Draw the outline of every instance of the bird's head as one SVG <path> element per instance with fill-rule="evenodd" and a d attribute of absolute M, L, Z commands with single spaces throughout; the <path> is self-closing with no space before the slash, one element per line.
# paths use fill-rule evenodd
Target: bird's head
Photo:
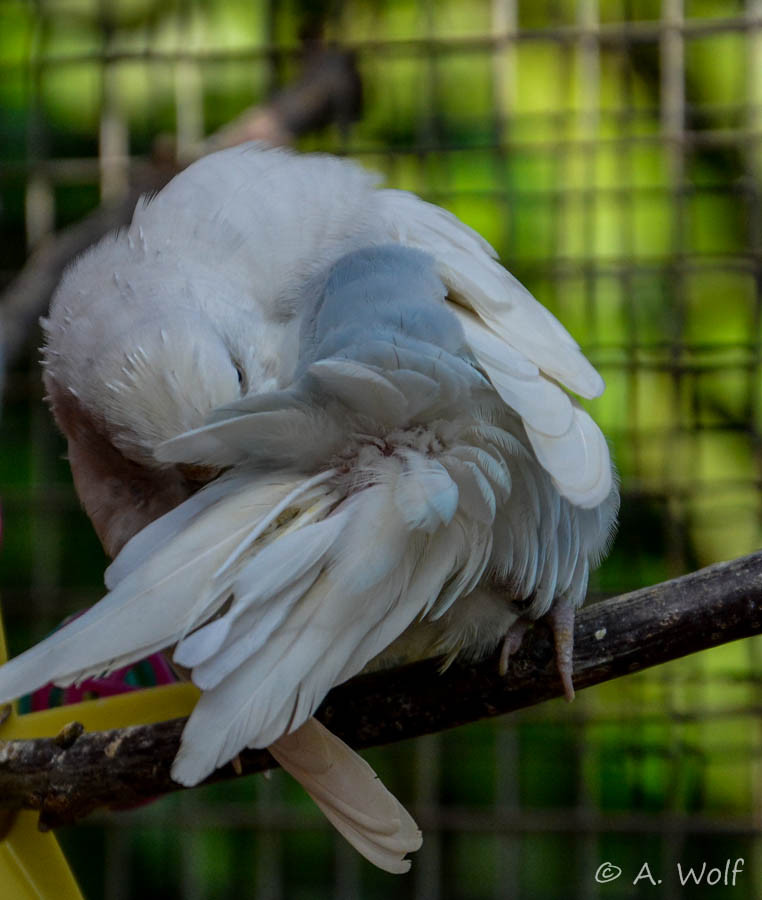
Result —
<path fill-rule="evenodd" d="M 77 370 L 55 363 L 50 357 L 53 337 L 48 345 L 46 381 L 66 391 L 97 418 L 112 444 L 127 458 L 147 467 L 159 466 L 154 457 L 154 448 L 163 441 L 202 424 L 211 410 L 239 398 L 245 383 L 245 369 L 211 319 L 202 313 L 180 307 L 173 316 L 151 315 L 89 350 L 85 359 L 73 348 L 66 353 L 66 359 L 79 358 L 84 364 Z M 81 344 L 81 331 L 73 339 Z"/>
<path fill-rule="evenodd" d="M 77 491 L 107 552 L 113 556 L 135 532 L 182 501 L 217 472 L 207 467 L 180 468 L 156 461 L 153 450 L 159 443 L 204 423 L 211 410 L 238 399 L 245 391 L 266 389 L 273 378 L 273 350 L 261 348 L 261 321 L 255 313 L 220 301 L 220 293 L 202 292 L 172 265 L 163 273 L 159 262 L 147 268 L 122 265 L 114 257 L 118 242 L 99 245 L 70 270 L 59 287 L 44 325 L 47 338 L 43 352 L 44 378 L 53 412 L 69 443 L 69 458 Z"/>

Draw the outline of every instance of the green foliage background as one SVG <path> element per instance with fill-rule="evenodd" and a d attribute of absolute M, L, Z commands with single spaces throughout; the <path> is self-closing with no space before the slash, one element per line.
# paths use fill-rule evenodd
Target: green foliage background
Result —
<path fill-rule="evenodd" d="M 741 0 L 545 0 L 517 3 L 479 0 L 354 0 L 318 3 L 235 0 L 159 3 L 149 0 L 0 0 L 0 276 L 5 284 L 25 259 L 24 210 L 30 176 L 44 177 L 54 193 L 56 227 L 75 221 L 99 202 L 96 160 L 104 99 L 128 128 L 130 153 L 147 155 L 156 135 L 188 126 L 175 116 L 179 92 L 191 88 L 203 131 L 209 133 L 297 73 L 300 35 L 316 29 L 355 48 L 365 92 L 364 115 L 347 135 L 332 130 L 305 138 L 300 147 L 345 152 L 384 174 L 391 185 L 411 189 L 451 209 L 488 238 L 514 273 L 567 325 L 605 376 L 609 389 L 589 407 L 609 436 L 620 471 L 624 496 L 620 535 L 592 585 L 594 596 L 617 593 L 754 550 L 760 544 L 760 301 L 762 297 L 762 28 Z M 392 789 L 414 806 L 427 838 L 410 876 L 396 881 L 359 861 L 337 841 L 299 791 L 278 775 L 171 797 L 132 813 L 95 818 L 62 835 L 87 898 L 380 897 L 464 898 L 681 897 L 674 867 L 744 857 L 747 869 L 731 895 L 739 900 L 762 897 L 760 643 L 748 640 L 585 692 L 572 707 L 553 702 L 516 716 L 368 754 Z M 10 373 L 0 447 L 0 480 L 5 527 L 0 573 L 11 647 L 18 652 L 72 611 L 98 599 L 105 559 L 72 494 L 61 441 L 49 425 L 32 355 Z M 682 62 L 664 37 L 662 15 L 683 7 Z M 515 40 L 492 41 L 498 8 L 517 12 Z M 625 870 L 619 882 L 597 886 L 593 872 L 606 859 Z M 664 884 L 631 883 L 645 860 Z M 721 889 L 692 888 L 691 898 L 716 897 Z M 667 87 L 676 68 L 685 93 Z M 600 25 L 596 35 L 579 31 L 585 21 Z M 685 107 L 669 118 L 675 95 Z"/>

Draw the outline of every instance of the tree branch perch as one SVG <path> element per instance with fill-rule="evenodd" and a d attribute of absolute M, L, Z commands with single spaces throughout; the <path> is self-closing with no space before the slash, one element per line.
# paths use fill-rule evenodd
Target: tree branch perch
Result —
<path fill-rule="evenodd" d="M 574 680 L 577 690 L 762 631 L 762 556 L 761 552 L 589 606 L 578 614 L 575 631 Z M 555 667 L 552 634 L 542 623 L 531 630 L 510 663 L 507 677 L 499 676 L 497 654 L 474 663 L 458 661 L 441 674 L 434 659 L 392 670 L 360 676 L 332 690 L 316 714 L 328 727 L 356 749 L 418 736 L 534 705 L 563 693 Z M 124 808 L 156 795 L 181 789 L 168 775 L 186 720 L 175 721 L 106 732 L 82 733 L 80 727 L 68 727 L 55 739 L 0 742 L 0 809 L 39 809 L 42 828 L 73 822 L 100 807 Z M 240 766 L 246 774 L 275 766 L 266 750 L 243 752 Z M 229 779 L 237 775 L 230 764 L 214 773 L 206 782 Z"/>

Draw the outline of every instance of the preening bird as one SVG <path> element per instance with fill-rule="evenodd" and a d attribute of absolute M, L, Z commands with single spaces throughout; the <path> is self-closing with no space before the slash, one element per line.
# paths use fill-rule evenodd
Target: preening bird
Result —
<path fill-rule="evenodd" d="M 604 383 L 565 330 L 499 263 L 487 242 L 449 213 L 406 192 L 379 188 L 375 177 L 349 161 L 248 145 L 204 157 L 139 205 L 129 228 L 102 241 L 70 267 L 55 295 L 45 327 L 44 376 L 53 412 L 66 437 L 76 489 L 112 562 L 106 573 L 107 596 L 83 615 L 0 669 L 0 701 L 50 682 L 69 683 L 121 667 L 166 647 L 202 691 L 171 771 L 178 783 L 195 785 L 246 747 L 266 747 L 306 788 L 336 827 L 369 859 L 389 871 L 405 871 L 421 835 L 412 819 L 361 759 L 311 717 L 329 689 L 363 670 L 427 656 L 479 655 L 503 645 L 504 665 L 528 623 L 549 615 L 555 631 L 560 675 L 570 696 L 573 611 L 583 603 L 590 570 L 606 551 L 619 499 L 606 440 L 570 392 L 589 399 L 601 393 Z"/>

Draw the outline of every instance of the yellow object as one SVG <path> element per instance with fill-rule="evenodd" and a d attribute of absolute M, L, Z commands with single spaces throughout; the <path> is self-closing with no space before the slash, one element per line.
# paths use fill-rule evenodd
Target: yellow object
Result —
<path fill-rule="evenodd" d="M 54 736 L 68 723 L 78 721 L 89 731 L 103 730 L 168 720 L 189 715 L 200 693 L 192 684 L 180 683 L 135 691 L 23 715 L 19 715 L 14 708 L 8 709 L 0 727 L 0 741 L 5 741 Z M 32 811 L 4 813 L 0 810 L 0 897 L 4 900 L 83 900 L 75 879 L 52 832 L 40 832 L 37 827 L 38 812 Z M 7 655 L 3 624 L 0 616 L 0 663 L 6 661 Z"/>
<path fill-rule="evenodd" d="M 53 834 L 40 832 L 37 827 L 37 813 L 33 811 L 23 811 L 13 815 L 12 825 L 0 844 L 0 896 L 7 900 L 81 900 L 81 895 L 73 875 Z"/>

